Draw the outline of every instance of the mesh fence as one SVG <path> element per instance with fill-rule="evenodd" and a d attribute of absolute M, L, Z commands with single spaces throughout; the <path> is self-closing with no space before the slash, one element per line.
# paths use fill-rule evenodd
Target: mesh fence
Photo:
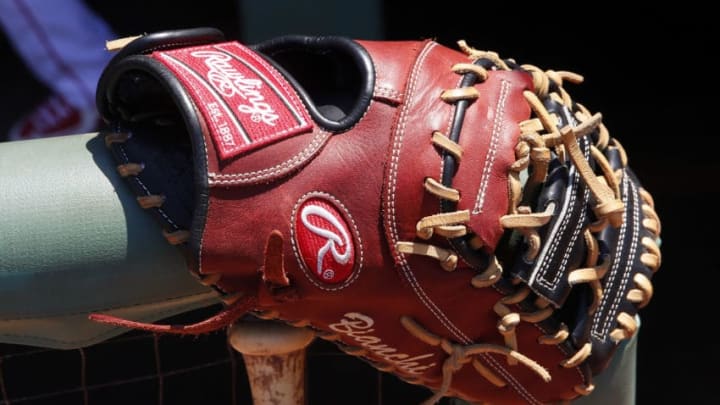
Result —
<path fill-rule="evenodd" d="M 87 348 L 68 350 L 55 350 L 15 345 L 0 345 L 0 405 L 29 405 L 70 404 L 74 405 L 137 404 L 252 404 L 249 385 L 241 355 L 230 348 L 225 332 L 220 332 L 194 337 L 129 332 L 121 336 Z M 424 388 L 407 384 L 388 374 L 379 372 L 362 361 L 344 354 L 329 343 L 317 339 L 308 347 L 307 358 L 306 393 L 308 403 L 312 405 L 364 405 L 417 404 L 431 394 Z M 210 308 L 172 319 L 167 322 L 187 322 L 212 313 L 218 308 Z"/>

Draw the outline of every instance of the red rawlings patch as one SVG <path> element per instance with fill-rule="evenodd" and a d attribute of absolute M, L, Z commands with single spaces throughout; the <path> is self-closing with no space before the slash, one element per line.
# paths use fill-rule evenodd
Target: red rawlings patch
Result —
<path fill-rule="evenodd" d="M 235 42 L 230 42 L 152 53 L 154 57 L 174 72 L 195 102 L 209 126 L 216 147 L 221 159 L 228 159 L 270 143 L 310 130 L 312 125 L 307 112 L 295 91 L 275 69 L 251 50 Z"/>
<path fill-rule="evenodd" d="M 353 224 L 348 221 L 349 216 L 341 205 L 328 195 L 320 193 L 316 193 L 301 201 L 295 208 L 293 221 L 294 239 L 296 246 L 296 253 L 307 274 L 317 286 L 317 280 L 323 284 L 335 285 L 353 280 L 350 277 L 355 273 L 357 252 L 356 247 L 356 230 L 349 226 Z"/>

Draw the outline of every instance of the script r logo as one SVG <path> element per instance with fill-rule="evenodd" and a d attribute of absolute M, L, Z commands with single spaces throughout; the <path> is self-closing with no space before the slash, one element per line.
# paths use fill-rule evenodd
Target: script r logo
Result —
<path fill-rule="evenodd" d="M 362 246 L 355 223 L 344 205 L 334 197 L 326 193 L 314 192 L 303 195 L 294 208 L 292 221 L 293 247 L 300 266 L 313 284 L 325 290 L 337 290 L 345 287 L 356 279 L 362 266 Z"/>

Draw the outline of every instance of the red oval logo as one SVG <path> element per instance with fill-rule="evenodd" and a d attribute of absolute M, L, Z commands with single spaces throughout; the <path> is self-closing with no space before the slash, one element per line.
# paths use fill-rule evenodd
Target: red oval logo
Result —
<path fill-rule="evenodd" d="M 317 193 L 309 195 L 296 206 L 294 217 L 294 237 L 297 247 L 296 252 L 305 270 L 312 278 L 325 284 L 336 285 L 347 281 L 353 275 L 356 263 L 355 229 L 350 227 L 348 222 L 352 221 L 343 206 L 329 195 Z M 341 209 L 347 214 L 342 214 Z"/>

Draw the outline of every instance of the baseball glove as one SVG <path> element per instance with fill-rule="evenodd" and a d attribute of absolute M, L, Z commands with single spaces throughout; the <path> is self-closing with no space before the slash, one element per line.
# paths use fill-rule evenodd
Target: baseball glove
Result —
<path fill-rule="evenodd" d="M 193 325 L 150 325 L 97 314 L 95 320 L 158 332 L 197 334 L 221 328 L 247 313 L 313 329 L 319 337 L 336 342 L 341 349 L 409 382 L 427 386 L 435 392 L 427 404 L 449 395 L 475 402 L 508 403 L 542 403 L 572 399 L 593 391 L 592 378 L 604 369 L 619 343 L 637 331 L 636 312 L 652 298 L 651 277 L 661 264 L 658 243 L 660 225 L 651 198 L 628 167 L 628 158 L 620 143 L 609 135 L 600 118 L 572 100 L 563 84 L 583 80 L 570 72 L 545 71 L 472 48 L 460 41 L 460 52 L 433 42 L 373 42 L 334 37 L 285 36 L 250 47 L 226 41 L 216 29 L 195 29 L 146 35 L 123 45 L 100 79 L 97 102 L 101 113 L 110 126 L 105 141 L 142 207 L 157 218 L 168 241 L 185 251 L 192 274 L 221 293 L 227 306 L 218 316 Z"/>

